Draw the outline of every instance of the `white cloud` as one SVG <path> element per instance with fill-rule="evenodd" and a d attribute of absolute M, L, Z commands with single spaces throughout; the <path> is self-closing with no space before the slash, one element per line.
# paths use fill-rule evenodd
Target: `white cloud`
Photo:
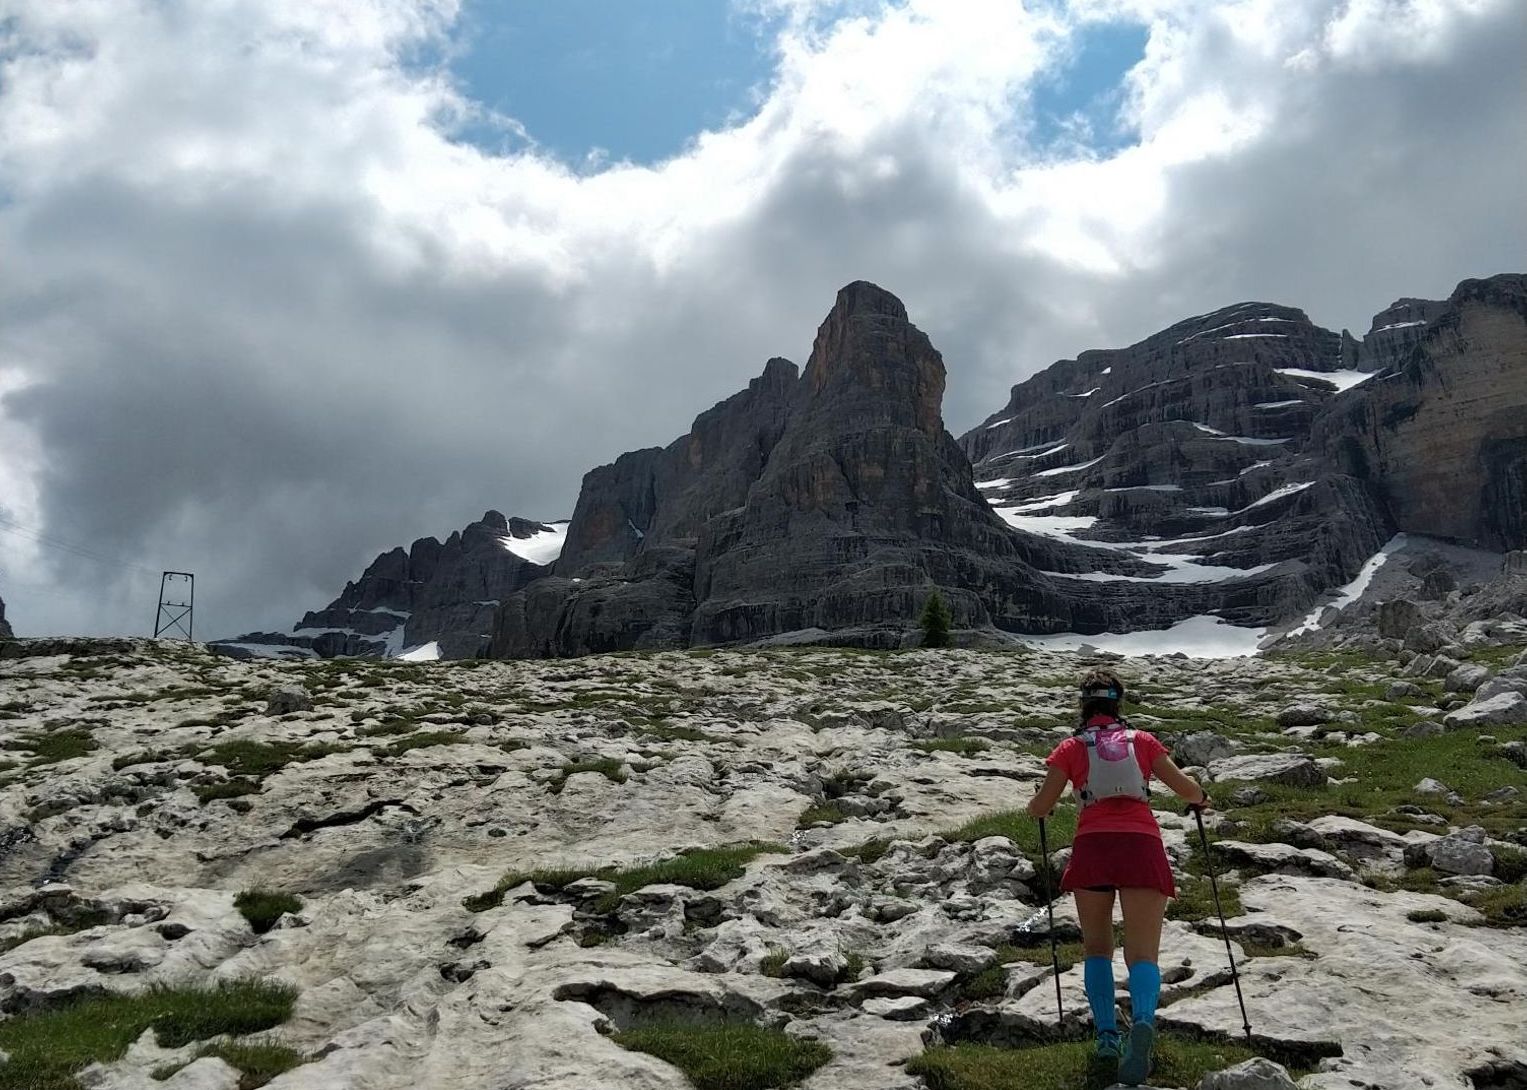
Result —
<path fill-rule="evenodd" d="M 441 71 L 421 70 L 408 59 L 448 43 L 462 12 L 452 0 L 3 0 L 0 4 L 0 319 L 0 504 L 14 518 L 146 565 L 197 569 L 208 634 L 286 622 L 328 598 L 375 552 L 420 534 L 448 532 L 490 505 L 541 519 L 568 515 L 583 471 L 629 448 L 665 442 L 778 353 L 802 359 L 838 285 L 865 276 L 901 294 L 950 364 L 946 418 L 959 431 L 1001 404 L 1009 384 L 1063 354 L 1137 338 L 1184 316 L 1250 297 L 1305 306 L 1319 322 L 1357 325 L 1398 294 L 1444 294 L 1458 278 L 1523 267 L 1519 148 L 1527 10 L 1509 0 L 1320 0 L 826 3 L 819 0 L 763 0 L 753 6 L 781 14 L 775 78 L 755 113 L 661 164 L 564 165 L 534 150 L 496 155 L 451 139 L 460 123 L 483 117 Z M 1128 79 L 1125 111 L 1141 142 L 1112 154 L 1036 147 L 1027 108 L 1035 81 L 1065 62 L 1087 24 L 1110 18 L 1148 25 L 1149 49 Z M 104 566 L 48 550 L 14 554 L 0 587 L 21 630 L 141 628 L 153 605 Z"/>

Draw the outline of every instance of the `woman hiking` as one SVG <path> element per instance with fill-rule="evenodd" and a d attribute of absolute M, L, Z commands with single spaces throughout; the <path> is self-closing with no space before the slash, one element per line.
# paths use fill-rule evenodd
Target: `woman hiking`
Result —
<path fill-rule="evenodd" d="M 1094 1056 L 1104 1062 L 1117 1061 L 1119 1082 L 1139 1086 L 1149 1075 L 1155 1036 L 1154 1021 L 1161 980 L 1158 964 L 1160 939 L 1166 904 L 1175 894 L 1173 875 L 1149 801 L 1148 780 L 1153 774 L 1192 806 L 1208 808 L 1209 795 L 1178 768 L 1161 742 L 1147 732 L 1134 729 L 1119 715 L 1125 691 L 1122 681 L 1110 670 L 1094 669 L 1080 683 L 1081 724 L 1076 734 L 1059 744 L 1047 758 L 1048 776 L 1027 808 L 1031 817 L 1047 818 L 1069 782 L 1075 790 L 1081 812 L 1069 862 L 1059 888 L 1074 895 L 1084 945 L 1084 984 L 1097 1035 Z M 1124 917 L 1124 953 L 1129 972 L 1131 1030 L 1122 1048 L 1116 1021 L 1113 972 L 1113 908 L 1116 894 Z"/>

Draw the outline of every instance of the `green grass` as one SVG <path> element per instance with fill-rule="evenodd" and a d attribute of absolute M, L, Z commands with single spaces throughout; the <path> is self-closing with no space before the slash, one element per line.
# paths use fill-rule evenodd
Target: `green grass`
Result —
<path fill-rule="evenodd" d="M 783 967 L 792 955 L 790 951 L 782 948 L 771 948 L 769 953 L 760 960 L 759 968 L 762 975 L 774 978 L 779 978 L 783 976 Z"/>
<path fill-rule="evenodd" d="M 290 763 L 313 760 L 341 751 L 347 747 L 327 744 L 300 744 L 288 742 L 271 743 L 248 740 L 237 740 L 220 743 L 201 755 L 200 759 L 203 763 L 223 766 L 234 774 L 262 778 L 278 772 Z"/>
<path fill-rule="evenodd" d="M 300 912 L 303 903 L 296 895 L 261 889 L 252 889 L 240 892 L 235 899 L 235 908 L 246 918 L 255 934 L 268 933 L 282 914 Z"/>
<path fill-rule="evenodd" d="M 763 1090 L 796 1085 L 831 1058 L 831 1050 L 821 1042 L 796 1039 L 781 1031 L 744 1024 L 693 1024 L 670 1022 L 630 1029 L 613 1035 L 612 1040 L 623 1047 L 652 1055 L 680 1069 L 698 1090 Z"/>
<path fill-rule="evenodd" d="M 53 1009 L 19 1015 L 0 1023 L 0 1050 L 10 1057 L 0 1068 L 0 1090 L 79 1090 L 74 1075 L 91 1063 L 117 1061 L 144 1031 L 153 1028 L 160 1045 L 172 1048 L 221 1035 L 240 1035 L 266 1030 L 289 1019 L 297 990 L 283 984 L 254 980 L 239 980 L 208 987 L 154 987 L 136 996 L 112 993 L 80 998 Z"/>
<path fill-rule="evenodd" d="M 1091 1042 L 1068 1042 L 1021 1049 L 1006 1049 L 968 1043 L 929 1049 L 907 1064 L 907 1073 L 921 1076 L 930 1090 L 1103 1090 L 1114 1082 L 1114 1075 L 1093 1067 L 1090 1058 Z M 1204 1075 L 1250 1059 L 1256 1054 L 1240 1045 L 1194 1040 L 1163 1033 L 1158 1039 L 1151 1085 L 1167 1087 L 1196 1087 Z"/>
<path fill-rule="evenodd" d="M 954 829 L 941 831 L 940 835 L 952 842 L 971 842 L 990 836 L 1004 836 L 1011 840 L 1022 854 L 1043 874 L 1045 861 L 1041 859 L 1039 823 L 1023 810 L 1007 810 L 993 813 L 970 821 Z M 1070 844 L 1074 838 L 1078 814 L 1074 807 L 1062 806 L 1054 811 L 1047 822 L 1048 849 L 1053 852 Z M 1051 883 L 1058 885 L 1060 875 L 1051 868 Z"/>
<path fill-rule="evenodd" d="M 835 801 L 828 801 L 823 803 L 814 804 L 806 808 L 798 818 L 797 827 L 802 829 L 807 828 L 816 823 L 823 822 L 835 824 L 850 820 L 851 816 Z"/>
<path fill-rule="evenodd" d="M 1428 909 L 1424 910 L 1413 910 L 1407 914 L 1407 920 L 1416 923 L 1437 923 L 1446 922 L 1449 918 L 1446 912 L 1436 909 Z"/>
<path fill-rule="evenodd" d="M 873 864 L 879 861 L 888 851 L 891 843 L 890 839 L 877 838 L 849 848 L 842 849 L 843 854 L 857 859 L 864 864 Z"/>
<path fill-rule="evenodd" d="M 953 737 L 911 742 L 911 747 L 924 753 L 949 752 L 964 756 L 973 756 L 990 748 L 990 743 L 983 739 L 966 737 Z"/>
<path fill-rule="evenodd" d="M 388 756 L 396 757 L 415 749 L 449 745 L 468 744 L 470 740 L 460 733 L 439 731 L 412 734 L 388 746 L 385 752 Z"/>
<path fill-rule="evenodd" d="M 962 984 L 959 989 L 959 994 L 962 999 L 976 1001 L 1000 997 L 1005 991 L 1005 973 L 1000 965 L 994 964 L 976 974 Z"/>
<path fill-rule="evenodd" d="M 239 1090 L 258 1090 L 276 1077 L 307 1062 L 307 1058 L 292 1048 L 273 1039 L 215 1044 L 199 1050 L 198 1057 L 211 1056 L 222 1059 L 240 1072 Z"/>
<path fill-rule="evenodd" d="M 1480 893 L 1459 898 L 1482 913 L 1488 926 L 1499 927 L 1527 927 L 1527 885 L 1519 883 L 1499 887 Z"/>
<path fill-rule="evenodd" d="M 466 899 L 465 906 L 472 911 L 480 911 L 500 905 L 506 892 L 528 881 L 543 889 L 556 891 L 581 878 L 595 877 L 612 882 L 616 886 L 615 892 L 594 905 L 597 912 L 610 912 L 624 895 L 651 884 L 676 884 L 702 890 L 714 890 L 743 875 L 745 865 L 761 853 L 785 853 L 783 845 L 766 842 L 750 842 L 716 848 L 693 849 L 661 862 L 627 868 L 608 867 L 595 869 L 550 869 L 508 872 L 488 893 Z"/>
<path fill-rule="evenodd" d="M 573 775 L 586 772 L 597 772 L 603 774 L 607 780 L 619 784 L 627 783 L 628 777 L 621 761 L 614 758 L 598 758 L 588 760 L 568 762 L 562 766 L 556 778 L 548 783 L 548 790 L 554 794 L 560 794 L 569 778 Z"/>
<path fill-rule="evenodd" d="M 636 724 L 634 728 L 641 735 L 665 742 L 684 741 L 702 743 L 716 743 L 723 740 L 693 727 L 654 721 Z"/>
<path fill-rule="evenodd" d="M 236 798 L 260 793 L 260 783 L 256 780 L 240 777 L 236 777 L 226 781 L 193 787 L 192 791 L 203 805 L 215 800 Z"/>
<path fill-rule="evenodd" d="M 1168 919 L 1187 922 L 1218 918 L 1213 896 L 1213 889 L 1208 878 L 1189 874 L 1181 876 L 1177 881 L 1177 897 L 1168 904 L 1166 915 Z M 1239 887 L 1220 878 L 1218 882 L 1221 908 L 1226 919 L 1242 915 L 1244 911 L 1239 895 Z"/>
<path fill-rule="evenodd" d="M 63 729 L 23 734 L 4 744 L 6 748 L 14 750 L 30 750 L 33 755 L 30 763 L 35 766 L 54 763 L 86 756 L 98 747 L 90 731 L 78 729 Z"/>

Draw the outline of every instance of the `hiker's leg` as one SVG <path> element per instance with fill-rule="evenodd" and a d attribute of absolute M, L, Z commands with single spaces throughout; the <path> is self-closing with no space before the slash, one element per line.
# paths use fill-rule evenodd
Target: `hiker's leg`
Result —
<path fill-rule="evenodd" d="M 1161 931 L 1168 897 L 1158 889 L 1132 888 L 1119 891 L 1124 920 L 1126 963 L 1129 967 L 1132 1021 L 1153 1023 L 1160 989 L 1160 974 L 1158 965 Z"/>
<path fill-rule="evenodd" d="M 1092 1013 L 1095 1029 L 1099 1035 L 1117 1032 L 1117 1025 L 1112 962 L 1113 950 L 1113 891 L 1076 890 L 1074 894 L 1079 922 L 1083 933 L 1084 961 L 1084 986 Z"/>

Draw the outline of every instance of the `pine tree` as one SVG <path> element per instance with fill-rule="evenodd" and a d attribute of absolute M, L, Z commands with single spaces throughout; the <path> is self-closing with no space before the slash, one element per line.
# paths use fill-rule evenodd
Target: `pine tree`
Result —
<path fill-rule="evenodd" d="M 922 646 L 927 647 L 939 648 L 950 646 L 950 624 L 952 619 L 950 610 L 936 589 L 927 600 L 921 614 L 920 623 L 923 633 Z"/>

